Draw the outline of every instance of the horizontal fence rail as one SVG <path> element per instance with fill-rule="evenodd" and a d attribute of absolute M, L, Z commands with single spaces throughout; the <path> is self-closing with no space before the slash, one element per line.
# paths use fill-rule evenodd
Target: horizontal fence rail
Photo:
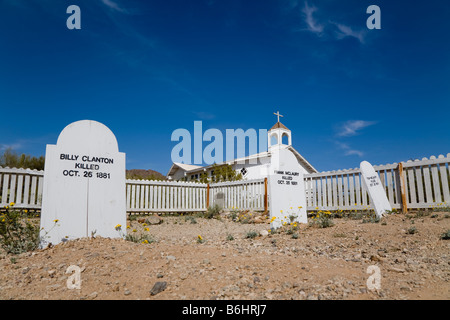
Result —
<path fill-rule="evenodd" d="M 412 161 L 402 162 L 400 167 L 398 163 L 374 166 L 386 191 L 387 196 L 393 209 L 408 208 L 428 208 L 446 203 L 450 204 L 450 194 L 449 190 L 450 180 L 449 168 L 450 158 L 450 153 L 446 156 L 442 155 Z M 305 175 L 305 185 L 308 210 L 347 210 L 372 208 L 367 191 L 361 177 L 361 173 L 359 168 L 310 174 Z M 402 193 L 404 192 L 406 203 L 402 203 Z"/>

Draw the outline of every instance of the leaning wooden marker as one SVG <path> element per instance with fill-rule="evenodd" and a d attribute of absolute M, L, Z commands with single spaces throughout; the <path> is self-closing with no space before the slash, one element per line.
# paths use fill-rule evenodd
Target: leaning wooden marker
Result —
<path fill-rule="evenodd" d="M 105 237 L 120 237 L 125 233 L 126 219 L 125 166 L 125 154 L 119 152 L 116 138 L 109 128 L 99 122 L 88 120 L 83 120 L 68 125 L 59 136 L 56 145 L 47 145 L 46 154 L 41 220 L 41 247 L 49 243 L 57 244 L 62 241 L 95 235 Z M 122 234 L 115 227 L 122 225 Z"/>
<path fill-rule="evenodd" d="M 380 179 L 378 175 L 371 164 L 367 161 L 363 161 L 360 165 L 361 175 L 362 173 L 362 179 L 370 198 L 371 202 L 374 207 L 376 215 L 380 217 L 385 213 L 392 210 L 392 208 L 387 197 L 385 188 L 382 184 Z"/>

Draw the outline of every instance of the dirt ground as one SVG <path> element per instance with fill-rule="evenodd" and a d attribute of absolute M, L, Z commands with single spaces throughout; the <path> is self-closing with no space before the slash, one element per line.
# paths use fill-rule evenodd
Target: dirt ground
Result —
<path fill-rule="evenodd" d="M 302 225 L 296 239 L 284 231 L 278 233 L 247 238 L 250 231 L 259 232 L 270 228 L 269 223 L 245 224 L 225 219 L 186 218 L 186 216 L 162 217 L 163 223 L 155 225 L 147 225 L 138 221 L 129 221 L 128 234 L 149 234 L 154 242 L 138 243 L 122 239 L 86 238 L 66 242 L 53 247 L 17 255 L 0 255 L 0 299 L 136 299 L 181 300 L 185 299 L 296 300 L 336 299 L 340 300 L 429 299 L 449 300 L 450 296 L 450 241 L 441 239 L 441 234 L 450 229 L 449 212 L 434 212 L 425 216 L 414 214 L 393 214 L 376 223 L 363 223 L 362 219 L 355 220 L 343 218 L 334 219 L 335 226 L 327 228 L 315 228 Z M 71 274 L 66 272 L 71 264 L 80 267 L 81 289 L 68 289 L 67 282 Z M 165 291 L 150 293 L 156 282 L 165 282 Z M 380 282 L 372 282 L 378 271 Z M 378 266 L 374 272 L 369 266 Z M 204 242 L 199 242 L 199 234 Z"/>

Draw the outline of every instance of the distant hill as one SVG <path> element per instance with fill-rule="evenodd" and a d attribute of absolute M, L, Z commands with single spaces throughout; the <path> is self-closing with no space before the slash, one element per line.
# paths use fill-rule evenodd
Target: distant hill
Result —
<path fill-rule="evenodd" d="M 166 180 L 166 177 L 162 174 L 158 172 L 153 170 L 136 169 L 132 169 L 130 170 L 126 170 L 126 178 L 129 179 L 153 180 Z"/>

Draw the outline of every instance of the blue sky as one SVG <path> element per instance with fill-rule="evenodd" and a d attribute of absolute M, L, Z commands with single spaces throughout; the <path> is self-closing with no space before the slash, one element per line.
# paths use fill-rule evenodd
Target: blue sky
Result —
<path fill-rule="evenodd" d="M 166 174 L 171 164 L 172 132 L 181 127 L 193 132 L 194 121 L 203 120 L 203 128 L 232 129 L 268 129 L 277 121 L 272 112 L 281 111 L 282 121 L 292 131 L 293 145 L 318 171 L 358 167 L 363 159 L 377 165 L 450 152 L 449 120 L 450 116 L 450 3 L 441 0 L 415 1 L 348 0 L 342 1 L 282 0 L 274 1 L 229 0 L 165 1 L 102 0 L 94 1 L 0 0 L 0 110 L 2 117 L 0 133 L 0 151 L 10 146 L 16 150 L 38 156 L 45 154 L 45 144 L 55 144 L 60 131 L 71 122 L 84 119 L 96 120 L 105 124 L 115 133 L 121 151 L 127 153 L 127 168 L 153 169 Z M 81 8 L 81 30 L 68 30 L 66 8 L 73 3 Z M 373 3 L 381 8 L 381 30 L 368 30 L 366 8 Z"/>

